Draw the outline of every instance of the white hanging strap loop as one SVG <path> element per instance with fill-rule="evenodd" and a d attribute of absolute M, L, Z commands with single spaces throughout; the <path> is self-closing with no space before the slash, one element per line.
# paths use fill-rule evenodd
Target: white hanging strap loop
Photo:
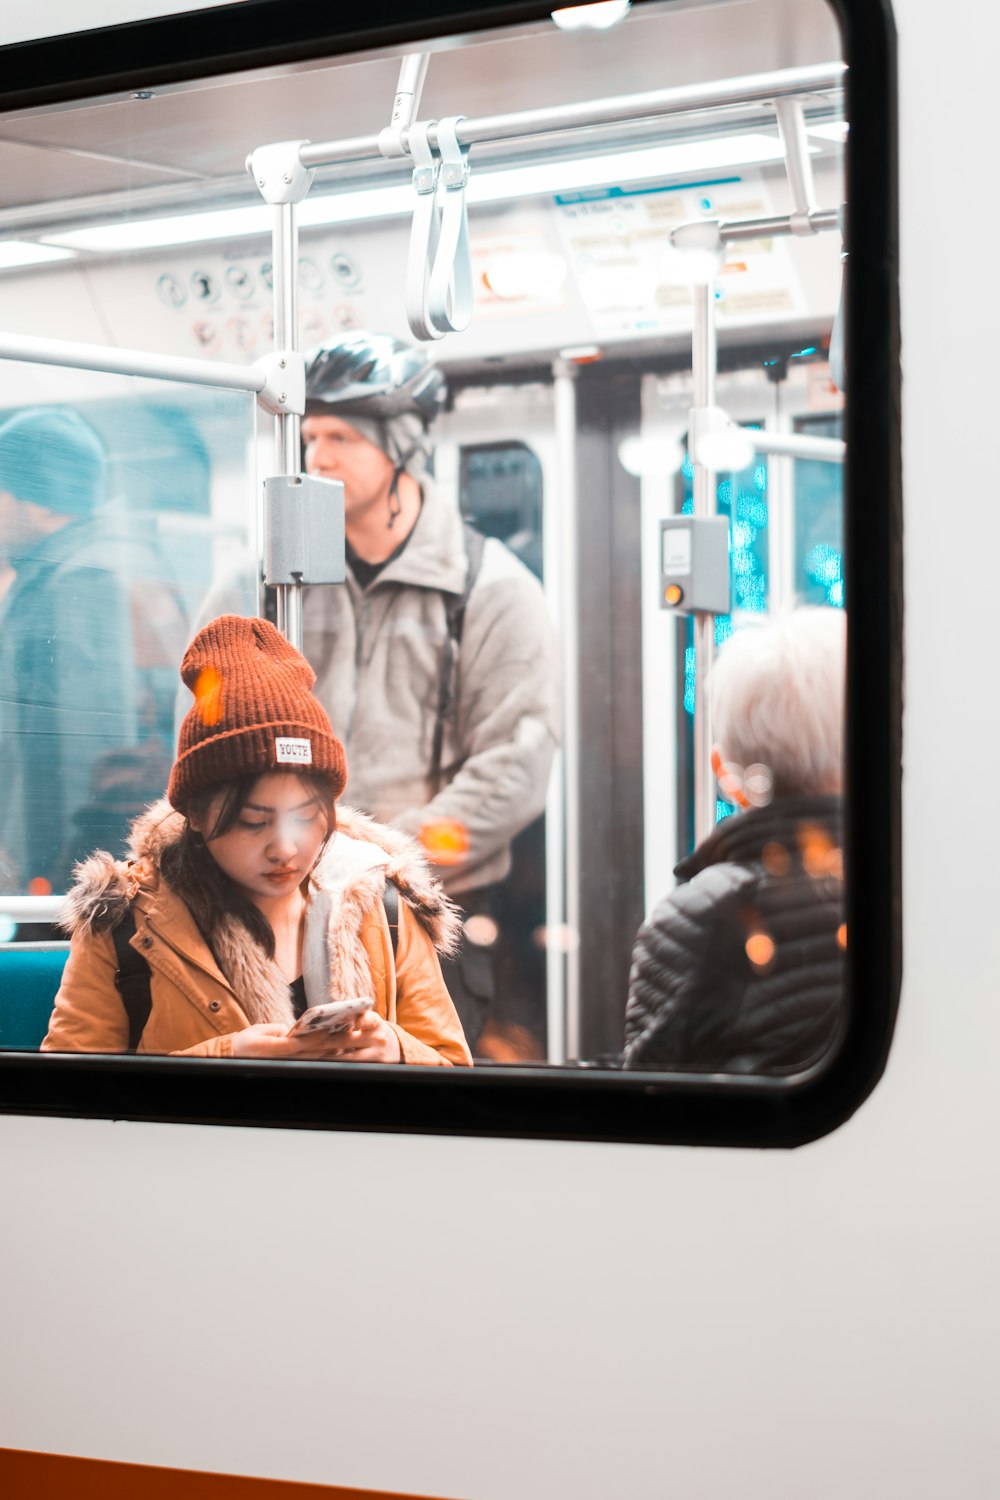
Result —
<path fill-rule="evenodd" d="M 461 116 L 440 120 L 437 126 L 437 138 L 440 163 L 438 197 L 442 202 L 439 240 L 431 271 L 426 304 L 429 323 L 441 334 L 462 331 L 470 324 L 473 307 L 473 286 L 466 191 L 470 171 L 467 151 L 462 150 L 456 134 Z"/>
<path fill-rule="evenodd" d="M 414 166 L 412 177 L 416 198 L 410 236 L 406 274 L 405 301 L 408 324 L 415 337 L 425 341 L 440 338 L 445 330 L 438 330 L 429 318 L 427 310 L 427 286 L 429 267 L 436 257 L 438 246 L 439 215 L 437 203 L 438 165 L 428 140 L 428 131 L 432 122 L 417 122 L 409 127 L 407 144 Z"/>

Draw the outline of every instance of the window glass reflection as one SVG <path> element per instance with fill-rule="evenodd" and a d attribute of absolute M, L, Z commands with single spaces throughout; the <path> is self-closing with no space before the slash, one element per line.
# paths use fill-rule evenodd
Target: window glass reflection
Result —
<path fill-rule="evenodd" d="M 0 736 L 4 791 L 0 810 L 3 892 L 40 895 L 65 891 L 73 863 L 97 845 L 120 851 L 131 818 L 164 789 L 172 755 L 177 666 L 189 633 L 191 606 L 211 577 L 213 541 L 212 494 L 203 424 L 214 433 L 216 476 L 245 465 L 250 411 L 246 399 L 210 397 L 197 410 L 136 381 L 126 395 L 109 377 L 65 374 L 52 393 L 59 398 L 8 408 L 0 416 L 0 561 L 2 589 Z M 5 365 L 4 386 L 9 393 L 39 383 L 38 371 Z M 221 534 L 229 523 L 220 516 L 214 525 Z"/>
<path fill-rule="evenodd" d="M 185 881 L 173 922 L 218 974 L 194 1032 L 174 1029 L 167 1007 L 135 1038 L 116 992 L 93 1031 L 78 995 L 48 1044 L 239 1055 L 243 1030 L 297 1024 L 300 1010 L 365 995 L 400 1046 L 392 1062 L 413 1037 L 449 1062 L 654 1068 L 789 1075 L 834 1042 L 841 1007 L 844 945 L 839 778 L 784 775 L 795 754 L 840 760 L 844 605 L 842 393 L 830 380 L 828 348 L 839 297 L 844 122 L 836 27 L 826 6 L 773 1 L 638 9 L 605 36 L 563 35 L 550 24 L 433 54 L 421 116 L 590 107 L 600 99 L 780 72 L 774 96 L 611 119 L 472 144 L 468 201 L 474 312 L 469 329 L 422 341 L 408 328 L 405 283 L 413 195 L 410 159 L 322 161 L 299 214 L 298 341 L 306 353 L 306 402 L 296 463 L 250 397 L 0 363 L 0 938 L 22 949 L 57 939 L 50 919 L 78 861 L 96 849 L 161 871 L 161 824 L 209 879 L 228 878 L 204 910 Z M 40 142 L 38 235 L 67 258 L 17 273 L 25 296 L 4 315 L 30 333 L 109 341 L 243 367 L 273 349 L 282 260 L 270 238 L 271 213 L 242 167 L 262 118 L 277 139 L 327 141 L 383 128 L 400 59 L 339 59 L 11 120 L 15 138 Z M 222 615 L 287 623 L 261 576 L 260 480 L 289 470 L 342 491 L 347 576 L 341 585 L 302 579 L 303 653 L 350 773 L 324 837 L 360 868 L 289 853 L 287 870 L 363 905 L 366 921 L 326 931 L 334 949 L 349 931 L 354 980 L 288 997 L 307 967 L 277 929 L 307 930 L 306 907 L 257 922 L 260 906 L 218 858 L 234 830 L 159 806 L 178 761 L 177 733 L 200 701 L 178 670 L 195 635 Z M 666 590 L 660 525 L 727 521 L 729 603 L 698 604 L 694 539 Z M 421 945 L 444 1029 L 421 1030 L 412 983 L 394 990 L 412 943 Z M 86 206 L 69 197 L 63 150 L 83 142 L 95 180 Z M 75 928 L 99 931 L 105 979 L 122 958 L 80 889 Z M 755 652 L 790 652 L 775 700 Z M 377 886 L 398 865 L 402 907 L 396 927 Z M 42 1030 L 0 1022 L 0 1046 L 38 1045 Z M 222 910 L 255 944 L 231 951 L 219 935 Z M 135 941 L 164 942 L 164 916 L 145 912 Z M 127 179 L 107 150 L 110 138 L 135 163 L 157 164 Z M 787 620 L 809 645 L 764 645 Z M 253 762 L 240 776 L 292 775 L 285 765 Z M 37 971 L 64 962 L 64 949 L 40 948 Z"/>

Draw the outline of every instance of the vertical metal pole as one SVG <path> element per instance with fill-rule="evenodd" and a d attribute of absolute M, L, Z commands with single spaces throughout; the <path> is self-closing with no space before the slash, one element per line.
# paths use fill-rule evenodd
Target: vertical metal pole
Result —
<path fill-rule="evenodd" d="M 715 644 L 713 615 L 701 612 L 694 614 L 695 682 L 694 737 L 694 809 L 695 843 L 700 844 L 713 830 L 716 820 L 716 789 L 711 765 L 712 735 L 708 691 Z M 710 283 L 693 287 L 694 319 L 692 350 L 692 378 L 694 407 L 699 408 L 714 406 L 717 352 L 714 313 L 714 285 Z M 696 455 L 692 455 L 694 465 L 693 484 L 693 513 L 697 518 L 715 515 L 714 472 L 698 462 Z"/>
<path fill-rule="evenodd" d="M 298 347 L 297 279 L 298 275 L 298 206 L 295 202 L 277 205 L 274 210 L 272 266 L 273 274 L 274 341 L 276 351 L 295 351 Z M 275 419 L 276 451 L 280 473 L 297 476 L 301 468 L 300 419 L 298 413 L 278 413 Z M 293 646 L 301 651 L 303 643 L 302 584 L 277 586 L 277 626 Z"/>
<path fill-rule="evenodd" d="M 640 478 L 641 507 L 642 715 L 644 913 L 646 917 L 673 884 L 672 872 L 677 859 L 678 823 L 677 777 L 680 722 L 687 716 L 677 712 L 675 631 L 684 626 L 661 605 L 661 521 L 676 514 L 673 479 L 647 474 Z M 641 438 L 679 444 L 683 423 L 680 410 L 666 411 L 659 392 L 660 377 L 647 373 L 641 379 Z"/>
<path fill-rule="evenodd" d="M 405 54 L 401 62 L 390 124 L 390 128 L 400 132 L 410 126 L 416 118 L 430 59 L 430 53 Z"/>
<path fill-rule="evenodd" d="M 562 866 L 563 904 L 561 942 L 547 945 L 549 1052 L 550 1062 L 580 1058 L 581 1045 L 580 986 L 580 815 L 579 614 L 577 541 L 578 529 L 576 456 L 577 422 L 575 367 L 560 360 L 554 366 L 554 410 L 558 483 L 558 532 L 561 543 L 559 561 L 561 588 L 560 635 L 562 655 L 564 721 L 561 761 L 563 786 L 564 826 L 563 849 L 554 851 Z M 562 1041 L 562 1057 L 554 1043 Z"/>
<path fill-rule="evenodd" d="M 768 460 L 767 506 L 768 512 L 768 611 L 773 614 L 794 604 L 795 586 L 795 557 L 794 459 L 785 455 L 773 455 Z M 783 381 L 774 384 L 774 411 L 766 426 L 767 430 L 782 436 L 790 432 L 790 423 L 786 410 Z"/>
<path fill-rule="evenodd" d="M 783 144 L 787 176 L 796 215 L 807 216 L 816 206 L 816 200 L 809 143 L 801 98 L 786 97 L 775 101 L 775 109 L 779 131 Z"/>

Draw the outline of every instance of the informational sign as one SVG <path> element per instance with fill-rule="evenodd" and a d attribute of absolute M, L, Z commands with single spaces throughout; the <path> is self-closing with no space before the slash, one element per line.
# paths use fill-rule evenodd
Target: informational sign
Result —
<path fill-rule="evenodd" d="M 566 305 L 566 283 L 569 267 L 565 252 L 553 246 L 543 231 L 530 229 L 511 229 L 505 232 L 487 231 L 471 235 L 471 255 L 474 290 L 475 317 L 520 316 L 532 312 L 558 310 Z"/>
<path fill-rule="evenodd" d="M 744 220 L 765 217 L 774 213 L 766 186 L 757 175 L 746 174 L 724 180 L 654 189 L 616 187 L 555 198 L 555 219 L 597 338 L 613 338 L 683 330 L 691 325 L 692 301 L 683 258 L 671 245 L 671 232 L 681 224 L 700 219 Z M 733 244 L 716 282 L 717 317 L 722 326 L 806 312 L 806 301 L 785 241 L 777 237 Z"/>

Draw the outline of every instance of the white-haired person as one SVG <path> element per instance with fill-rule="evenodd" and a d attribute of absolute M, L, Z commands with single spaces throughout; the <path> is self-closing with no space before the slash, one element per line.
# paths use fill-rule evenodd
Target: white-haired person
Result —
<path fill-rule="evenodd" d="M 674 871 L 679 883 L 656 908 L 635 939 L 625 1024 L 624 1067 L 782 1076 L 814 1063 L 834 1041 L 844 999 L 843 861 L 841 848 L 843 735 L 846 622 L 842 611 L 829 608 L 801 608 L 745 626 L 724 643 L 712 672 L 713 764 L 723 795 L 738 807 Z"/>

